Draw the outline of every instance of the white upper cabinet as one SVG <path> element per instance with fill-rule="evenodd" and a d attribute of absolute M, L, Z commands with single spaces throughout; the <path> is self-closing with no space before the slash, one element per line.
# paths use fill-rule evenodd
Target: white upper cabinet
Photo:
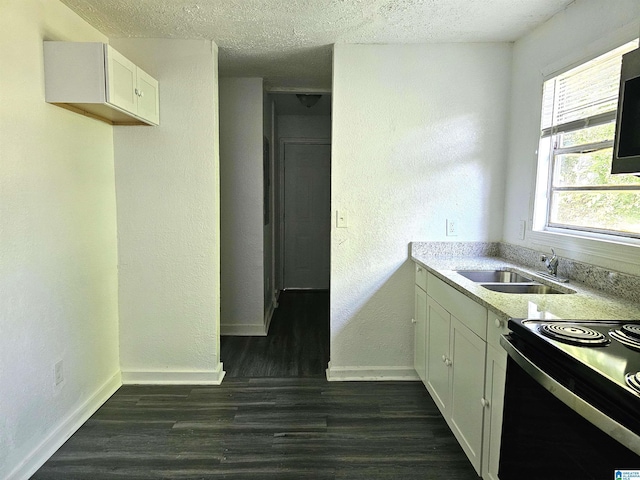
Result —
<path fill-rule="evenodd" d="M 137 90 L 138 102 L 138 115 L 142 118 L 148 119 L 156 125 L 159 124 L 159 99 L 158 82 L 152 77 L 141 69 L 137 68 Z"/>
<path fill-rule="evenodd" d="M 156 80 L 110 46 L 102 43 L 62 42 L 48 42 L 44 43 L 45 75 L 45 101 L 94 117 L 115 125 L 159 125 L 159 95 L 158 84 Z"/>

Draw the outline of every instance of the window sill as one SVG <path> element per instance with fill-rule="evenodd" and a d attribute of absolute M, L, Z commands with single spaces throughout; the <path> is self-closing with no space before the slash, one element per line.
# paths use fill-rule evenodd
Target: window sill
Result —
<path fill-rule="evenodd" d="M 566 251 L 619 262 L 640 266 L 640 241 L 633 239 L 628 239 L 628 242 L 622 240 L 618 241 L 602 238 L 573 235 L 561 232 L 553 231 L 533 231 L 529 233 L 529 238 L 533 245 L 546 248 L 562 249 Z"/>

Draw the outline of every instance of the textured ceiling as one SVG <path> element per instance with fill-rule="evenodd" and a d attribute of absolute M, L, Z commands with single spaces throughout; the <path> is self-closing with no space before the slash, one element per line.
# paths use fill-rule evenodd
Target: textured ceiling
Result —
<path fill-rule="evenodd" d="M 331 88 L 331 45 L 335 43 L 422 43 L 445 42 L 495 42 L 514 41 L 570 4 L 574 0 L 61 0 L 108 37 L 202 38 L 214 40 L 219 47 L 220 74 L 224 76 L 263 76 L 267 87 Z"/>

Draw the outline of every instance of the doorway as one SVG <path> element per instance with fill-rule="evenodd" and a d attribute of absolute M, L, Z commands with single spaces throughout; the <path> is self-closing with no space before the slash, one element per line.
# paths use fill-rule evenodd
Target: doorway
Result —
<path fill-rule="evenodd" d="M 221 358 L 224 363 L 227 377 L 324 377 L 329 359 L 329 308 L 331 207 L 330 203 L 331 165 L 331 101 L 329 95 L 323 94 L 311 108 L 298 99 L 299 94 L 266 94 L 264 101 L 264 133 L 270 144 L 270 162 L 263 162 L 265 192 L 270 191 L 264 200 L 264 267 L 265 335 L 221 336 Z"/>
<path fill-rule="evenodd" d="M 331 147 L 328 141 L 309 140 L 307 141 L 295 139 L 282 141 L 282 169 L 283 185 L 282 192 L 283 216 L 281 224 L 282 246 L 282 267 L 283 289 L 328 290 L 330 273 L 330 223 L 331 219 L 330 196 Z"/>

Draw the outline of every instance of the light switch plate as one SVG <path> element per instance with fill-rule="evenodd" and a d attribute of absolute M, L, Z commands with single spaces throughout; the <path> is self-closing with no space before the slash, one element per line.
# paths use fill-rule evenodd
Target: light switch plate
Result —
<path fill-rule="evenodd" d="M 54 377 L 55 385 L 57 386 L 63 382 L 64 380 L 63 360 L 59 360 L 54 366 Z"/>
<path fill-rule="evenodd" d="M 337 210 L 336 213 L 336 227 L 339 228 L 347 228 L 348 226 L 348 219 L 346 211 L 342 210 Z"/>

